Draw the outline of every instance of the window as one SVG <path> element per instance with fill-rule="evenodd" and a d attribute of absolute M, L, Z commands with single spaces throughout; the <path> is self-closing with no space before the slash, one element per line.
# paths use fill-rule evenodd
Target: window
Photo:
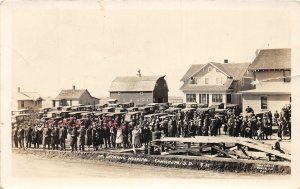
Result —
<path fill-rule="evenodd" d="M 55 107 L 55 100 L 53 100 L 52 103 L 52 107 Z"/>
<path fill-rule="evenodd" d="M 186 94 L 186 101 L 189 102 L 196 102 L 196 94 Z"/>
<path fill-rule="evenodd" d="M 209 78 L 205 78 L 205 84 L 209 84 Z"/>
<path fill-rule="evenodd" d="M 143 92 L 140 92 L 140 95 L 143 95 Z"/>
<path fill-rule="evenodd" d="M 208 67 L 208 71 L 211 71 L 212 69 L 212 67 Z"/>
<path fill-rule="evenodd" d="M 144 97 L 143 99 L 142 97 L 142 101 L 145 101 Z"/>
<path fill-rule="evenodd" d="M 231 94 L 227 94 L 226 96 L 227 100 L 227 103 L 231 103 Z"/>
<path fill-rule="evenodd" d="M 139 102 L 139 98 L 137 98 L 137 102 Z"/>
<path fill-rule="evenodd" d="M 149 102 L 150 100 L 148 97 L 147 101 Z"/>
<path fill-rule="evenodd" d="M 284 72 L 283 70 L 284 82 L 290 82 L 291 80 L 290 76 L 291 78 L 291 74 L 290 70 L 285 70 Z"/>
<path fill-rule="evenodd" d="M 166 83 L 164 83 L 164 87 L 167 87 Z"/>
<path fill-rule="evenodd" d="M 70 106 L 72 106 L 72 100 L 70 100 Z"/>
<path fill-rule="evenodd" d="M 118 92 L 118 95 L 120 95 L 120 92 Z"/>
<path fill-rule="evenodd" d="M 24 101 L 21 101 L 21 108 L 24 108 L 25 104 Z"/>
<path fill-rule="evenodd" d="M 223 97 L 222 94 L 212 94 L 212 102 L 222 102 L 223 101 Z"/>
<path fill-rule="evenodd" d="M 267 100 L 268 102 L 267 96 L 261 96 L 261 109 L 263 110 L 264 109 L 268 109 L 268 105 Z"/>

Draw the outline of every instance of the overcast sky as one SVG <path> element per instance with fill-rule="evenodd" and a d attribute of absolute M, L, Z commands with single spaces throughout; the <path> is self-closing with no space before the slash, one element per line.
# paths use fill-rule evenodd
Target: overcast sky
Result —
<path fill-rule="evenodd" d="M 142 75 L 165 75 L 169 88 L 169 95 L 183 95 L 179 89 L 182 84 L 180 80 L 191 64 L 202 64 L 211 61 L 221 62 L 225 59 L 229 59 L 229 62 L 250 62 L 254 59 L 256 49 L 269 48 L 291 48 L 291 23 L 288 8 L 270 10 L 183 10 L 106 10 L 102 9 L 86 10 L 25 10 L 15 11 L 12 18 L 13 73 L 12 88 L 15 92 L 20 85 L 21 90 L 38 92 L 44 96 L 50 96 L 55 97 L 61 90 L 71 88 L 73 84 L 79 89 L 88 89 L 93 96 L 99 97 L 108 96 L 108 92 L 111 81 L 117 76 L 134 76 L 140 68 Z"/>

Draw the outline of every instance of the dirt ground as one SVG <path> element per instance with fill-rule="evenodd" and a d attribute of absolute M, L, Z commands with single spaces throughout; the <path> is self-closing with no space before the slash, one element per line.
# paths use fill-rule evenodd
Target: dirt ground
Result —
<path fill-rule="evenodd" d="M 72 178 L 122 178 L 126 177 L 135 178 L 179 178 L 186 179 L 190 178 L 197 179 L 203 178 L 207 179 L 211 178 L 230 179 L 234 178 L 245 179 L 270 179 L 268 178 L 277 179 L 289 179 L 290 175 L 255 175 L 231 173 L 220 173 L 209 171 L 205 171 L 181 169 L 172 168 L 156 167 L 140 165 L 125 164 L 109 162 L 88 160 L 63 160 L 42 158 L 34 155 L 26 154 L 17 154 L 13 153 L 12 156 L 12 176 L 15 177 L 27 178 L 32 177 L 49 178 L 49 177 Z"/>

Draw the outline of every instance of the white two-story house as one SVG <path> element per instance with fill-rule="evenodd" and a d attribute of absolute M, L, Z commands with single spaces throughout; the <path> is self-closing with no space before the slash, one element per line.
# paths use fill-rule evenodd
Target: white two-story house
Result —
<path fill-rule="evenodd" d="M 287 104 L 291 103 L 291 77 L 291 49 L 263 49 L 258 51 L 257 55 L 253 62 L 249 68 L 249 71 L 253 72 L 255 78 L 255 82 L 253 82 L 256 88 L 252 90 L 243 91 L 243 106 L 245 107 L 250 106 L 256 112 L 268 110 L 274 113 L 276 109 L 278 112 Z"/>
<path fill-rule="evenodd" d="M 220 102 L 225 104 L 237 104 L 242 105 L 241 95 L 238 91 L 247 90 L 253 88 L 250 84 L 253 80 L 253 75 L 248 70 L 250 63 L 229 63 L 226 59 L 223 63 L 209 62 L 205 64 L 198 64 L 192 65 L 186 73 L 181 80 L 183 83 L 181 89 L 185 96 L 184 101 L 187 102 L 196 102 L 200 104 L 208 104 L 209 106 L 216 102 Z"/>

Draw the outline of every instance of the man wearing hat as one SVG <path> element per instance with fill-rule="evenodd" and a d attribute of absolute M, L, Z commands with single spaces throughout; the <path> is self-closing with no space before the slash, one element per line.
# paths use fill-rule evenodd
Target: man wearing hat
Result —
<path fill-rule="evenodd" d="M 18 130 L 17 135 L 19 145 L 19 149 L 21 149 L 21 148 L 25 149 L 24 144 L 25 131 L 24 130 L 21 126 Z"/>
<path fill-rule="evenodd" d="M 85 138 L 86 132 L 85 125 L 82 123 L 79 130 L 79 149 L 80 151 L 84 151 L 85 142 Z"/>
<path fill-rule="evenodd" d="M 57 124 L 55 124 L 54 127 L 51 132 L 51 144 L 52 150 L 58 150 L 59 138 L 59 131 L 57 127 Z"/>
<path fill-rule="evenodd" d="M 77 142 L 78 132 L 76 127 L 74 123 L 70 133 L 71 139 L 71 145 L 70 143 L 71 147 L 71 151 L 72 153 L 75 149 L 77 152 Z"/>
<path fill-rule="evenodd" d="M 31 125 L 30 124 L 26 127 L 25 132 L 26 144 L 26 148 L 31 148 L 32 140 L 32 131 L 33 129 Z"/>
<path fill-rule="evenodd" d="M 63 151 L 61 150 L 66 150 L 66 146 L 65 141 L 67 137 L 67 130 L 66 126 L 64 126 L 60 125 L 59 132 L 59 136 L 60 150 Z"/>
<path fill-rule="evenodd" d="M 19 128 L 17 124 L 14 125 L 13 133 L 13 137 L 15 148 L 18 148 L 18 138 L 17 135 L 18 137 L 18 132 Z"/>
<path fill-rule="evenodd" d="M 39 148 L 39 144 L 40 132 L 38 129 L 38 126 L 36 125 L 34 125 L 34 129 L 32 131 L 32 135 L 31 133 L 32 138 L 32 142 L 34 146 L 34 148 Z"/>

